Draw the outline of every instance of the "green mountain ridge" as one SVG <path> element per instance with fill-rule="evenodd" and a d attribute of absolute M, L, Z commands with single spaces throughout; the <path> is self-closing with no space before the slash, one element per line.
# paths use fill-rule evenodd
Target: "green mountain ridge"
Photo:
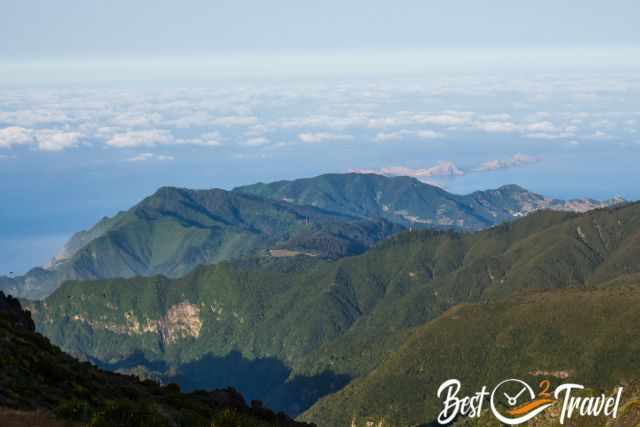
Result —
<path fill-rule="evenodd" d="M 103 219 L 90 229 L 75 234 L 46 268 L 36 268 L 19 277 L 0 277 L 0 290 L 22 298 L 39 299 L 48 295 L 66 280 L 89 280 L 107 278 L 162 275 L 178 277 L 187 273 L 199 265 L 263 255 L 286 256 L 302 253 L 332 258 L 361 253 L 378 241 L 407 228 L 451 228 L 475 231 L 509 221 L 541 209 L 580 211 L 620 203 L 621 199 L 600 202 L 586 199 L 567 202 L 543 197 L 515 185 L 504 186 L 496 190 L 478 191 L 468 195 L 456 195 L 409 177 L 387 177 L 369 174 L 329 174 L 311 178 L 240 187 L 230 192 L 223 190 L 193 190 L 165 187 L 127 211 Z"/>
<path fill-rule="evenodd" d="M 269 183 L 261 183 L 235 188 L 235 192 L 256 195 L 303 205 L 310 205 L 345 214 L 369 218 L 381 218 L 413 228 L 455 228 L 471 231 L 475 231 L 500 224 L 542 209 L 583 212 L 591 209 L 614 205 L 625 201 L 619 197 L 603 202 L 590 199 L 578 199 L 567 201 L 549 198 L 529 191 L 517 185 L 506 185 L 494 190 L 476 191 L 467 195 L 456 195 L 437 187 L 406 176 L 390 177 L 373 174 L 350 173 L 346 174 L 327 174 L 316 177 Z"/>
<path fill-rule="evenodd" d="M 307 257 L 253 259 L 199 267 L 188 275 L 175 280 L 160 277 L 92 282 L 68 282 L 42 302 L 28 303 L 40 331 L 66 351 L 119 368 L 134 369 L 187 385 L 198 377 L 200 388 L 231 380 L 250 388 L 245 378 L 219 378 L 220 368 L 229 366 L 228 356 L 236 352 L 242 364 L 257 368 L 252 376 L 273 370 L 284 373 L 267 378 L 281 394 L 265 396 L 258 390 L 239 390 L 266 401 L 271 406 L 294 415 L 308 409 L 313 417 L 315 401 L 342 388 L 349 379 L 366 377 L 395 353 L 415 329 L 440 316 L 456 304 L 495 301 L 524 290 L 611 287 L 627 281 L 640 271 L 640 203 L 613 208 L 601 209 L 582 214 L 541 210 L 511 223 L 474 233 L 428 230 L 407 232 L 388 238 L 361 255 L 331 261 Z"/>
<path fill-rule="evenodd" d="M 25 276 L 14 278 L 0 278 L 0 289 L 17 296 L 33 299 L 41 298 L 51 293 L 65 280 L 86 280 L 117 277 L 149 276 L 159 274 L 169 277 L 178 277 L 187 273 L 199 265 L 258 255 L 273 249 L 286 249 L 294 253 L 298 251 L 329 258 L 360 253 L 377 241 L 399 231 L 403 227 L 380 220 L 369 220 L 264 198 L 219 190 L 190 190 L 165 187 L 127 211 L 101 221 L 93 229 L 75 235 L 66 246 L 62 256 L 57 257 L 49 269 L 34 269 Z"/>

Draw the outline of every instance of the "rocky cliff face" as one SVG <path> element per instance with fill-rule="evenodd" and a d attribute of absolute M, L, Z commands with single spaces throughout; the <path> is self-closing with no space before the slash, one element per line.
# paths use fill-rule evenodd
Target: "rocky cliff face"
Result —
<path fill-rule="evenodd" d="M 145 334 L 152 334 L 164 345 L 172 345 L 185 338 L 199 338 L 203 323 L 200 306 L 185 301 L 169 307 L 166 314 L 157 318 L 151 318 L 139 319 L 138 315 L 130 310 L 122 313 L 122 318 L 119 322 L 103 318 L 97 319 L 81 314 L 75 314 L 71 316 L 71 320 L 82 324 L 94 331 L 107 332 L 119 335 L 134 336 L 141 336 Z M 109 303 L 109 307 L 115 310 L 117 308 Z M 51 323 L 52 319 L 48 318 L 47 323 Z M 37 310 L 34 306 L 32 310 Z"/>

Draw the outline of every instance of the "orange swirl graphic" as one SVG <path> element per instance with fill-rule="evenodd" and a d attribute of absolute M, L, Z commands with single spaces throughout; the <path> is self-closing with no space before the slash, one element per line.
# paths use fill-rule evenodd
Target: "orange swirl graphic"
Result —
<path fill-rule="evenodd" d="M 537 408 L 546 404 L 552 403 L 555 401 L 551 399 L 537 399 L 530 402 L 526 403 L 506 412 L 512 416 L 518 416 L 529 413 Z"/>

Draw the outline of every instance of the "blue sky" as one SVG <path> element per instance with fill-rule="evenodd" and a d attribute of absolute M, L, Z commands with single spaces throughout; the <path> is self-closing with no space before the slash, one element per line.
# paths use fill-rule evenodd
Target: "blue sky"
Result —
<path fill-rule="evenodd" d="M 294 0 L 259 1 L 253 0 L 188 0 L 177 3 L 171 0 L 119 0 L 80 2 L 73 0 L 3 1 L 0 23 L 3 39 L 0 54 L 3 58 L 35 58 L 56 59 L 62 55 L 68 57 L 114 57 L 187 54 L 226 53 L 235 54 L 242 51 L 280 52 L 289 50 L 307 53 L 320 50 L 355 49 L 471 47 L 593 45 L 637 45 L 640 41 L 637 26 L 640 6 L 633 0 L 541 0 L 534 2 L 517 2 L 510 0 L 455 0 L 444 2 L 416 0 L 363 0 L 314 2 Z"/>
<path fill-rule="evenodd" d="M 69 235 L 139 201 L 162 185 L 207 188 L 316 175 L 328 172 L 366 171 L 409 175 L 459 193 L 516 183 L 551 197 L 640 198 L 637 164 L 640 159 L 640 34 L 637 30 L 638 2 L 626 1 L 508 2 L 504 1 L 402 2 L 321 2 L 196 1 L 186 2 L 40 2 L 27 0 L 3 5 L 0 21 L 0 123 L 0 272 L 21 272 L 50 258 Z"/>

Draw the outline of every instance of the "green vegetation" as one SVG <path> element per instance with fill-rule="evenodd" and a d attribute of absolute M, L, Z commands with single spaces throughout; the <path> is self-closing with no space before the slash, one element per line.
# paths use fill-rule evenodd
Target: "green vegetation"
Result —
<path fill-rule="evenodd" d="M 538 209 L 570 210 L 601 207 L 619 203 L 619 199 L 602 202 L 587 199 L 567 202 L 543 197 L 516 185 L 506 185 L 494 190 L 479 191 L 466 195 L 455 195 L 411 177 L 386 177 L 381 175 L 352 173 L 348 174 L 325 174 L 318 177 L 276 182 L 265 184 L 261 183 L 237 188 L 233 191 L 306 205 L 310 205 L 336 212 L 366 218 L 384 218 L 392 222 L 415 228 L 453 228 L 471 231 L 487 228 L 522 216 Z"/>
<path fill-rule="evenodd" d="M 365 420 L 380 421 L 383 417 L 387 425 L 418 425 L 433 421 L 443 406 L 434 393 L 442 382 L 455 377 L 463 383 L 463 395 L 475 393 L 484 385 L 491 388 L 505 378 L 520 378 L 534 385 L 546 378 L 557 384 L 566 374 L 566 380 L 604 391 L 621 384 L 628 385 L 640 379 L 637 367 L 640 362 L 640 331 L 634 326 L 640 322 L 637 306 L 640 302 L 640 286 L 595 290 L 558 290 L 521 294 L 494 303 L 459 305 L 434 320 L 414 329 L 399 349 L 372 372 L 356 380 L 337 393 L 323 399 L 301 418 L 326 425 L 345 425 L 354 417 L 363 425 Z M 631 398 L 630 388 L 625 395 L 627 400 Z"/>
<path fill-rule="evenodd" d="M 591 200 L 563 201 L 546 198 L 514 185 L 503 186 L 495 190 L 478 191 L 468 195 L 455 195 L 408 177 L 391 178 L 378 175 L 352 174 L 328 174 L 313 178 L 254 185 L 238 188 L 231 192 L 218 189 L 200 191 L 165 187 L 127 211 L 102 220 L 89 230 L 76 233 L 47 268 L 35 268 L 19 278 L 0 277 L 0 289 L 15 296 L 32 299 L 43 299 L 66 280 L 88 280 L 108 278 L 161 275 L 175 278 L 192 271 L 196 266 L 256 256 L 268 256 L 272 250 L 286 250 L 332 259 L 362 253 L 377 242 L 406 228 L 421 228 L 479 230 L 512 220 L 543 208 L 559 210 L 583 210 L 620 203 L 619 199 L 602 202 Z"/>
<path fill-rule="evenodd" d="M 247 407 L 242 396 L 232 389 L 183 394 L 177 385 L 163 387 L 152 381 L 141 382 L 133 377 L 101 371 L 89 363 L 82 363 L 70 357 L 33 330 L 34 326 L 28 312 L 23 312 L 17 300 L 5 297 L 0 291 L 0 399 L 0 416 L 4 413 L 11 422 L 30 421 L 51 422 L 51 425 L 59 425 L 50 416 L 6 410 L 39 411 L 55 415 L 58 419 L 71 421 L 78 425 L 94 427 L 229 426 L 239 427 L 262 426 L 303 426 L 282 414 L 276 414 L 258 405 L 251 408 Z"/>
<path fill-rule="evenodd" d="M 514 222 L 476 233 L 430 230 L 407 232 L 387 239 L 364 254 L 330 261 L 309 257 L 266 258 L 223 263 L 200 267 L 179 280 L 159 277 L 66 283 L 43 302 L 29 304 L 39 329 L 67 352 L 94 360 L 111 369 L 133 370 L 190 388 L 206 388 L 231 384 L 252 398 L 262 399 L 270 406 L 296 415 L 322 397 L 340 389 L 352 378 L 364 378 L 394 356 L 414 331 L 458 304 L 498 301 L 515 293 L 535 289 L 622 289 L 632 276 L 640 271 L 640 203 L 616 208 L 598 210 L 583 214 L 541 211 Z"/>
<path fill-rule="evenodd" d="M 363 252 L 377 241 L 401 230 L 401 226 L 381 220 L 369 220 L 325 211 L 309 206 L 301 206 L 217 189 L 199 191 L 166 187 L 161 189 L 132 208 L 109 219 L 104 219 L 91 230 L 79 233 L 70 240 L 62 254 L 49 269 L 34 269 L 24 276 L 13 278 L 0 278 L 0 289 L 20 297 L 38 299 L 47 296 L 65 280 L 87 280 L 105 278 L 161 275 L 179 277 L 193 270 L 195 266 L 251 256 L 268 255 L 268 249 L 286 249 L 309 253 L 330 259 Z"/>

